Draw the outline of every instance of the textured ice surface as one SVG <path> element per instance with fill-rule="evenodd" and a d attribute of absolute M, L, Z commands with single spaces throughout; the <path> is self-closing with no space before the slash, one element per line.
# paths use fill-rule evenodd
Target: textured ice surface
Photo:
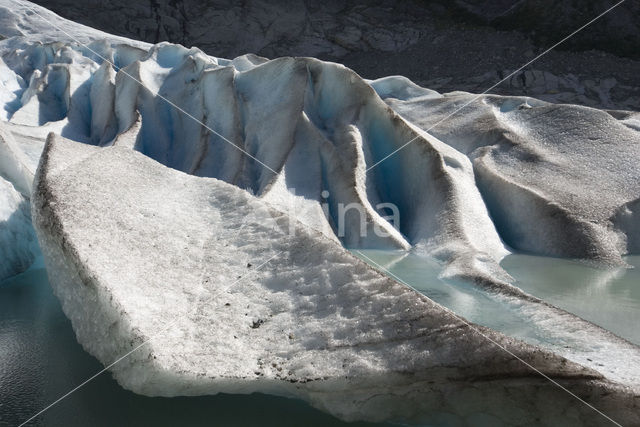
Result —
<path fill-rule="evenodd" d="M 462 93 L 443 95 L 416 85 L 400 75 L 367 82 L 340 65 L 304 58 L 282 58 L 272 61 L 249 54 L 231 61 L 207 56 L 197 49 L 163 43 L 152 47 L 102 37 L 98 32 L 87 38 L 93 51 L 71 43 L 35 44 L 28 35 L 39 29 L 32 20 L 22 25 L 24 36 L 0 42 L 0 49 L 6 70 L 6 86 L 18 94 L 5 105 L 10 122 L 27 126 L 57 126 L 64 137 L 99 145 L 111 145 L 117 135 L 138 122 L 127 138 L 128 144 L 163 164 L 194 175 L 218 178 L 252 192 L 279 209 L 295 212 L 297 219 L 350 248 L 412 248 L 440 259 L 446 266 L 442 276 L 464 278 L 517 293 L 507 284 L 511 279 L 497 263 L 511 249 L 539 254 L 587 259 L 610 264 L 622 264 L 621 255 L 639 251 L 638 222 L 640 135 L 630 114 L 548 104 L 527 98 L 484 96 L 429 132 L 441 139 L 422 132 L 470 100 L 472 95 Z M 364 208 L 363 222 L 356 211 L 341 215 L 340 208 L 354 204 Z M 389 205 L 397 206 L 400 222 L 388 221 Z M 376 166 L 380 161 L 412 139 L 412 143 Z M 95 52 L 116 64 L 115 69 L 101 59 Z"/>
<path fill-rule="evenodd" d="M 105 39 L 117 43 L 125 43 L 132 46 L 149 47 L 148 43 L 117 36 L 65 19 L 45 8 L 30 2 L 21 0 L 0 0 L 0 33 L 4 38 L 15 37 L 23 37 L 37 43 L 48 42 L 70 42 L 75 39 L 83 43 L 88 43 L 92 41 Z M 37 14 L 32 11 L 36 10 Z"/>
<path fill-rule="evenodd" d="M 637 231 L 640 227 L 640 132 L 632 126 L 633 116 L 623 112 L 610 112 L 579 106 L 550 104 L 535 99 L 486 95 L 477 99 L 475 94 L 453 93 L 439 98 L 420 96 L 410 98 L 388 95 L 387 103 L 404 117 L 468 156 L 473 163 L 477 183 L 501 238 L 513 249 L 543 255 L 587 259 L 622 265 L 621 255 L 637 253 L 640 249 Z M 470 104 L 453 116 L 447 117 L 466 104 Z"/>
<path fill-rule="evenodd" d="M 148 46 L 69 24 L 47 12 L 46 16 L 91 47 L 78 46 L 18 3 L 10 7 L 0 0 L 0 34 L 17 37 L 0 40 L 0 99 L 3 103 L 2 190 L 6 218 L 25 211 L 33 172 L 47 130 L 84 144 L 52 140 L 42 160 L 34 210 L 51 280 L 81 343 L 106 366 L 150 337 L 154 339 L 113 369 L 120 383 L 140 393 L 170 395 L 260 391 L 301 397 L 346 419 L 409 419 L 435 423 L 484 421 L 528 423 L 600 424 L 589 410 L 484 339 L 442 307 L 385 278 L 346 253 L 338 243 L 351 248 L 413 248 L 445 262 L 444 274 L 486 285 L 540 323 L 551 320 L 574 329 L 584 342 L 597 335 L 601 348 L 620 341 L 603 339 L 601 330 L 517 291 L 497 263 L 507 252 L 502 241 L 518 250 L 620 263 L 620 255 L 638 250 L 638 125 L 634 114 L 549 105 L 524 98 L 484 97 L 431 134 L 422 131 L 469 100 L 469 94 L 440 95 L 398 76 L 368 82 L 340 65 L 302 58 L 269 60 L 249 54 L 231 61 L 207 56 L 197 49 L 167 44 Z M 609 358 L 597 372 L 483 329 L 490 336 L 622 422 L 638 423 L 637 390 L 630 357 L 615 360 L 626 368 L 615 370 Z M 360 236 L 359 218 L 349 219 L 341 235 L 335 215 L 340 204 L 358 203 L 365 208 L 366 237 Z M 388 221 L 379 203 L 393 203 L 400 211 L 398 230 Z M 31 232 L 23 220 L 13 224 L 7 236 Z M 11 256 L 22 252 L 22 237 L 6 246 Z M 411 140 L 411 144 L 372 169 L 366 170 Z M 387 231 L 385 238 L 370 232 L 377 227 Z M 286 237 L 291 224 L 297 237 Z"/>
<path fill-rule="evenodd" d="M 214 177 L 248 190 L 281 210 L 295 212 L 297 219 L 350 248 L 413 248 L 430 253 L 449 264 L 448 274 L 476 278 L 508 279 L 496 263 L 507 253 L 492 223 L 474 179 L 472 165 L 463 154 L 404 121 L 384 103 L 368 83 L 343 66 L 307 58 L 282 58 L 270 61 L 251 55 L 228 61 L 207 56 L 197 49 L 162 43 L 147 51 L 97 40 L 90 47 L 117 64 L 119 72 L 82 46 L 55 44 L 37 45 L 11 38 L 0 50 L 6 63 L 21 80 L 28 82 L 10 118 L 10 123 L 25 126 L 50 126 L 59 122 L 62 136 L 99 145 L 111 145 L 118 133 L 129 129 L 128 144 L 158 162 L 193 175 Z M 390 91 L 407 84 L 406 94 L 437 95 L 398 76 L 377 82 L 378 89 Z M 413 143 L 371 170 L 366 170 L 411 139 Z M 388 221 L 391 206 L 397 208 L 399 222 Z M 357 210 L 342 215 L 341 209 L 356 205 L 362 208 L 362 217 Z"/>
<path fill-rule="evenodd" d="M 18 192 L 12 184 L 0 176 L 0 280 L 7 278 L 26 270 L 34 260 L 38 252 L 35 234 L 31 222 L 30 211 L 28 199 Z"/>
<path fill-rule="evenodd" d="M 379 274 L 341 248 L 339 244 L 312 231 L 247 192 L 216 179 L 196 177 L 166 167 L 126 147 L 97 148 L 52 136 L 44 151 L 34 190 L 33 215 L 52 284 L 83 346 L 106 365 L 147 340 L 147 344 L 111 369 L 121 385 L 143 394 L 172 396 L 222 392 L 247 393 L 257 391 L 303 397 L 314 405 L 346 419 L 403 419 L 460 423 L 490 414 L 495 423 L 537 424 L 562 421 L 567 425 L 594 422 L 592 410 L 546 381 L 489 340 L 487 336 L 623 422 L 637 422 L 638 410 L 633 391 L 604 380 L 598 373 L 476 325 L 472 327 L 427 298 Z M 250 212 L 265 210 L 276 220 L 269 226 L 247 220 Z M 528 410 L 544 408 L 536 421 L 526 420 Z"/>
<path fill-rule="evenodd" d="M 637 345 L 637 331 L 631 332 L 636 327 L 640 298 L 634 297 L 638 281 L 629 283 L 620 293 L 630 293 L 629 298 L 611 296 L 605 289 L 594 296 L 594 288 L 605 288 L 609 285 L 604 278 L 625 270 L 611 271 L 592 269 L 582 264 L 554 258 L 513 255 L 506 257 L 502 264 L 507 264 L 507 271 L 518 279 L 516 285 L 535 295 L 545 299 L 515 297 L 479 289 L 462 282 L 440 280 L 436 278 L 440 268 L 434 260 L 415 254 L 396 251 L 358 250 L 355 254 L 370 262 L 379 264 L 404 281 L 437 302 L 472 321 L 550 351 L 598 371 L 610 379 L 640 389 L 640 350 Z M 575 294 L 564 300 L 557 297 L 562 294 L 562 288 L 573 284 L 577 289 Z M 608 312 L 616 311 L 614 322 L 601 322 Z M 522 270 L 532 270 L 532 276 L 523 280 Z M 588 277 L 583 273 L 588 270 L 600 278 L 600 284 L 594 276 Z M 538 290 L 545 286 L 551 289 L 541 294 Z M 632 280 L 637 273 L 627 270 Z M 553 302 L 570 313 L 547 303 Z M 619 334 L 631 342 L 614 335 L 610 331 Z M 599 326 L 607 326 L 608 332 Z M 536 286 L 536 281 L 545 284 Z M 587 311 L 581 305 L 590 307 Z"/>

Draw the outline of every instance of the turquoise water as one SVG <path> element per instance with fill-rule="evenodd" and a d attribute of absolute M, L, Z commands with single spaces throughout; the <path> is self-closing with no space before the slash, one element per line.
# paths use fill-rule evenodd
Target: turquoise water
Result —
<path fill-rule="evenodd" d="M 0 424 L 15 427 L 102 369 L 100 363 L 84 351 L 76 341 L 70 323 L 64 315 L 48 284 L 44 269 L 35 269 L 0 284 Z M 335 418 L 314 409 L 302 401 L 259 394 L 245 395 L 224 395 L 182 398 L 151 398 L 137 395 L 121 388 L 108 373 L 104 373 L 37 418 L 29 425 L 63 426 L 117 426 L 140 425 L 167 426 L 255 425 L 266 426 L 327 426 L 344 424 Z"/>
<path fill-rule="evenodd" d="M 602 327 L 640 346 L 640 263 L 640 256 L 630 256 L 625 259 L 633 268 L 600 269 L 570 260 L 524 255 L 510 255 L 500 263 L 515 280 L 514 284 L 526 292 Z M 364 250 L 360 252 L 430 298 L 473 322 L 487 326 L 509 335 L 534 343 L 545 343 L 548 339 L 532 321 L 530 316 L 522 314 L 519 305 L 508 299 L 499 298 L 469 284 L 464 283 L 446 282 L 437 278 L 441 267 L 435 260 L 410 253 L 392 251 Z"/>
<path fill-rule="evenodd" d="M 526 292 L 598 325 L 640 346 L 640 256 L 628 256 L 625 260 L 632 268 L 600 269 L 580 263 L 568 260 L 524 255 L 509 255 L 501 264 L 516 281 L 516 285 Z"/>

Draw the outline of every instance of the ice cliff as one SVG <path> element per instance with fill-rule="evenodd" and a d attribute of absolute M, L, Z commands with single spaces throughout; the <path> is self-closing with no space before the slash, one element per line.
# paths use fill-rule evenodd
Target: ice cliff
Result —
<path fill-rule="evenodd" d="M 115 137 L 138 122 L 132 148 L 170 167 L 196 176 L 215 177 L 246 190 L 284 211 L 295 211 L 299 220 L 350 248 L 414 248 L 444 261 L 444 275 L 507 286 L 508 277 L 497 264 L 509 249 L 621 265 L 621 255 L 638 252 L 636 232 L 639 171 L 635 164 L 640 155 L 640 133 L 619 114 L 583 107 L 553 105 L 527 98 L 486 96 L 476 100 L 469 94 L 438 95 L 395 76 L 368 83 L 343 66 L 307 58 L 282 58 L 270 61 L 249 54 L 232 61 L 209 57 L 197 49 L 161 43 L 148 50 L 102 41 L 85 47 L 71 44 L 35 44 L 13 39 L 4 43 L 12 49 L 3 57 L 8 83 L 18 87 L 19 96 L 5 104 L 10 125 L 35 126 L 57 123 L 64 137 L 96 145 L 110 145 Z M 343 206 L 361 206 L 365 214 L 344 211 Z M 472 100 L 463 111 L 447 119 L 448 114 Z M 398 212 L 390 222 L 390 207 Z"/>
<path fill-rule="evenodd" d="M 473 275 L 500 274 L 497 262 L 506 253 L 474 182 L 472 165 L 463 154 L 411 125 L 389 108 L 366 82 L 342 66 L 306 58 L 285 58 L 269 61 L 251 55 L 229 61 L 208 57 L 195 48 L 187 49 L 177 45 L 159 44 L 148 51 L 104 43 L 91 44 L 91 49 L 114 63 L 119 72 L 86 49 L 71 45 L 25 45 L 3 57 L 8 68 L 15 70 L 15 80 L 30 82 L 14 105 L 9 122 L 26 126 L 39 126 L 58 121 L 63 136 L 98 145 L 109 145 L 118 133 L 130 128 L 140 115 L 139 131 L 132 144 L 135 149 L 168 166 L 198 176 L 214 177 L 238 186 L 284 210 L 295 209 L 300 220 L 352 248 L 379 247 L 406 249 L 415 246 L 450 263 L 465 263 Z M 345 224 L 339 224 L 340 206 L 363 206 L 364 216 L 355 212 L 343 215 Z M 410 139 L 413 143 L 373 169 L 366 170 Z M 398 223 L 392 224 L 385 219 L 389 205 L 398 209 Z"/>

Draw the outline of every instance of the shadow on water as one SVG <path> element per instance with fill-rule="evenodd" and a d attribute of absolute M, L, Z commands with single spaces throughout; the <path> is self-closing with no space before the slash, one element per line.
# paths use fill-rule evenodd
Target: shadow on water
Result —
<path fill-rule="evenodd" d="M 35 268 L 0 284 L 0 425 L 18 425 L 40 410 L 102 369 L 102 365 L 82 349 L 76 341 L 72 329 L 48 283 L 45 270 Z M 35 420 L 31 425 L 61 426 L 164 425 L 241 425 L 284 426 L 291 425 L 320 426 L 345 424 L 334 417 L 314 409 L 302 401 L 259 394 L 164 398 L 144 397 L 122 389 L 106 372 L 98 377 Z"/>

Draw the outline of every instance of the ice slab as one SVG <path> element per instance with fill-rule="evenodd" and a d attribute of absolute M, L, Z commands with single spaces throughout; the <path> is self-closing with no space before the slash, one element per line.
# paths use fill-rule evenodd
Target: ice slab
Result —
<path fill-rule="evenodd" d="M 495 423 L 525 424 L 533 407 L 540 416 L 534 423 L 590 424 L 598 414 L 535 373 L 512 355 L 520 357 L 623 423 L 638 423 L 637 393 L 608 381 L 596 372 L 490 330 L 468 324 L 428 298 L 384 276 L 346 252 L 339 244 L 304 226 L 245 191 L 216 179 L 192 176 L 164 166 L 124 146 L 98 148 L 50 136 L 38 170 L 32 208 L 50 279 L 81 344 L 106 366 L 138 346 L 142 347 L 110 369 L 123 386 L 143 394 L 163 396 L 262 392 L 300 397 L 344 419 L 393 420 L 465 423 L 488 416 Z M 267 225 L 246 220 L 250 214 L 262 211 L 274 220 Z"/>

